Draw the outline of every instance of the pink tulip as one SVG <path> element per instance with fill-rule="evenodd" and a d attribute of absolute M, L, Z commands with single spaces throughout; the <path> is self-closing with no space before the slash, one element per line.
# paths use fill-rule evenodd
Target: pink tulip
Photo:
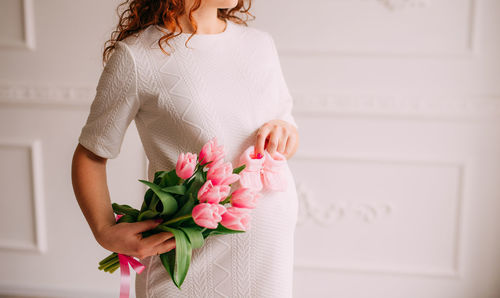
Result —
<path fill-rule="evenodd" d="M 203 165 L 207 163 L 212 161 L 214 163 L 218 160 L 223 158 L 225 155 L 224 148 L 221 144 L 221 146 L 217 146 L 217 141 L 216 137 L 214 137 L 208 142 L 203 146 L 199 154 L 199 161 L 201 165 Z"/>
<path fill-rule="evenodd" d="M 229 195 L 231 188 L 227 185 L 213 185 L 212 180 L 207 180 L 198 191 L 198 198 L 201 203 L 217 204 L 221 201 L 225 199 Z"/>
<path fill-rule="evenodd" d="M 250 226 L 250 209 L 233 207 L 227 208 L 225 213 L 222 214 L 221 224 L 225 227 L 229 229 L 236 230 L 241 230 L 246 231 Z"/>
<path fill-rule="evenodd" d="M 213 229 L 217 228 L 218 224 L 222 219 L 221 215 L 226 212 L 226 208 L 219 204 L 202 203 L 195 206 L 192 211 L 192 217 L 195 223 L 200 226 L 206 228 Z"/>
<path fill-rule="evenodd" d="M 228 185 L 235 182 L 239 179 L 239 175 L 233 173 L 233 168 L 230 162 L 225 162 L 221 159 L 216 162 L 209 165 L 209 168 L 207 172 L 207 179 L 211 180 L 214 185 Z"/>
<path fill-rule="evenodd" d="M 187 153 L 180 153 L 176 165 L 176 175 L 182 179 L 186 179 L 190 178 L 193 174 L 196 166 L 197 160 L 197 155 L 189 152 Z"/>
<path fill-rule="evenodd" d="M 252 209 L 256 207 L 257 206 L 257 202 L 261 195 L 259 192 L 254 189 L 250 188 L 246 188 L 242 187 L 233 192 L 230 199 L 231 203 L 232 206 L 240 208 L 247 208 Z"/>

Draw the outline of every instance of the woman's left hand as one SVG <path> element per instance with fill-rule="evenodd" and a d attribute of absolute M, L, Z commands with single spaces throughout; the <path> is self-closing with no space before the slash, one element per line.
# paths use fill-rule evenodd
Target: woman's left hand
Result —
<path fill-rule="evenodd" d="M 297 128 L 288 122 L 280 119 L 276 119 L 269 121 L 262 125 L 257 132 L 257 138 L 255 146 L 255 153 L 257 156 L 260 152 L 263 156 L 265 148 L 271 154 L 277 151 L 283 154 L 288 159 L 293 155 L 294 155 L 298 147 L 299 139 Z"/>

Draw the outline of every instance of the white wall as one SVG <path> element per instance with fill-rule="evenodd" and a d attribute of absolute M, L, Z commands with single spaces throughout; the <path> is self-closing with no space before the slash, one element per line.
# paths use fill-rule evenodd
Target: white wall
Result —
<path fill-rule="evenodd" d="M 259 1 L 256 12 L 259 27 L 270 29 L 277 41 L 286 78 L 295 99 L 295 110 L 301 131 L 301 147 L 290 163 L 293 167 L 301 197 L 301 221 L 297 229 L 295 289 L 296 297 L 482 297 L 500 297 L 500 229 L 498 213 L 500 206 L 500 121 L 500 1 L 464 0 L 322 0 L 313 2 L 299 1 Z"/>
<path fill-rule="evenodd" d="M 488 298 L 500 296 L 500 220 L 497 215 L 500 208 L 500 83 L 500 0 L 324 0 L 314 1 L 256 0 L 253 12 L 257 17 L 253 25 L 272 33 L 276 41 L 286 79 L 295 101 L 294 114 L 300 126 L 301 141 L 299 150 L 291 161 L 301 199 L 300 223 L 297 227 L 295 297 L 406 297 Z M 94 240 L 73 195 L 70 174 L 71 159 L 80 130 L 86 119 L 100 71 L 102 47 L 116 21 L 115 10 L 118 0 L 1 0 L 0 5 L 0 211 L 0 293 L 55 297 L 101 297 L 118 296 L 119 274 L 110 275 L 97 271 L 97 262 L 107 254 Z M 113 200 L 139 205 L 144 190 L 137 179 L 145 174 L 145 160 L 135 126 L 131 123 L 119 158 L 109 161 L 108 179 Z"/>
<path fill-rule="evenodd" d="M 117 297 L 119 292 L 119 274 L 112 275 L 97 270 L 98 261 L 109 253 L 101 247 L 95 241 L 74 197 L 71 181 L 71 161 L 80 131 L 87 117 L 99 75 L 102 71 L 101 50 L 104 43 L 116 21 L 115 11 L 118 1 L 82 1 L 52 0 L 34 1 L 1 0 L 0 5 L 0 100 L 0 209 L 2 213 L 0 220 L 0 294 L 22 294 L 32 296 L 57 297 Z M 108 162 L 108 180 L 112 199 L 139 205 L 144 189 L 137 180 L 145 175 L 145 159 L 135 125 L 131 123 L 119 157 Z M 25 34 L 33 41 L 27 46 Z"/>

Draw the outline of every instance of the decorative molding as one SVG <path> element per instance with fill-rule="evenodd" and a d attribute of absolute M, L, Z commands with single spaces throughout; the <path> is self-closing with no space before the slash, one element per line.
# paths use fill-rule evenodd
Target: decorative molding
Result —
<path fill-rule="evenodd" d="M 36 46 L 34 12 L 34 7 L 33 0 L 19 0 L 22 1 L 22 14 L 23 37 L 23 41 L 9 40 L 0 40 L 0 47 L 9 48 L 22 49 L 35 50 Z"/>
<path fill-rule="evenodd" d="M 333 265 L 328 263 L 305 260 L 299 257 L 295 258 L 294 266 L 295 270 L 323 270 L 328 271 L 356 273 L 393 275 L 400 276 L 418 276 L 434 278 L 441 278 L 460 279 L 460 272 L 457 270 L 445 270 L 430 268 L 425 269 L 403 268 L 396 266 L 392 267 L 385 264 L 383 266 L 370 267 L 363 264 L 351 264 L 343 265 L 345 264 Z"/>
<path fill-rule="evenodd" d="M 35 26 L 34 13 L 34 7 L 33 0 L 23 0 L 24 18 L 25 45 L 27 49 L 33 50 L 37 49 L 36 48 Z"/>
<path fill-rule="evenodd" d="M 402 164 L 429 166 L 441 166 L 454 167 L 458 170 L 456 215 L 453 220 L 454 227 L 452 255 L 453 263 L 450 268 L 416 268 L 387 264 L 375 264 L 369 265 L 362 263 L 347 263 L 339 264 L 328 262 L 320 262 L 296 256 L 294 266 L 297 270 L 319 270 L 381 274 L 421 276 L 436 278 L 449 278 L 456 279 L 460 278 L 460 259 L 463 205 L 463 193 L 466 161 L 456 159 L 450 156 L 445 160 L 428 160 L 409 157 L 402 157 L 344 156 L 336 156 L 317 154 L 297 154 L 294 161 L 316 161 L 335 160 L 345 162 L 354 162 Z M 393 214 L 396 208 L 393 204 L 381 201 L 365 203 L 349 202 L 345 200 L 331 201 L 326 205 L 318 202 L 303 181 L 296 181 L 296 185 L 299 202 L 299 208 L 297 226 L 304 228 L 304 224 L 311 221 L 325 227 L 345 219 L 349 216 L 354 217 L 367 223 L 374 223 L 379 220 L 384 220 Z"/>
<path fill-rule="evenodd" d="M 49 297 L 53 298 L 60 297 L 86 297 L 101 298 L 114 297 L 118 295 L 117 291 L 90 290 L 79 288 L 63 287 L 45 284 L 35 285 L 29 282 L 23 283 L 8 283 L 4 281 L 0 281 L 0 297 L 12 297 L 10 296 L 31 298 L 39 297 Z M 131 291 L 130 296 L 131 298 L 135 297 L 134 291 Z"/>
<path fill-rule="evenodd" d="M 391 10 L 401 9 L 408 8 L 420 8 L 429 6 L 430 2 L 430 0 L 377 0 L 378 2 L 382 4 L 387 8 Z"/>
<path fill-rule="evenodd" d="M 294 104 L 294 111 L 299 114 L 328 115 L 343 115 L 390 116 L 445 117 L 500 117 L 500 95 L 481 96 L 473 95 L 467 97 L 461 96 L 453 97 L 449 95 L 427 95 L 400 95 L 350 94 L 320 93 L 311 93 L 293 92 Z M 89 107 L 95 95 L 95 87 L 80 85 L 60 85 L 0 82 L 0 104 L 39 105 L 73 106 L 82 107 Z"/>
<path fill-rule="evenodd" d="M 299 212 L 297 225 L 299 226 L 309 220 L 314 220 L 317 224 L 327 226 L 348 217 L 354 216 L 366 223 L 370 223 L 380 218 L 390 216 L 390 215 L 394 208 L 392 204 L 383 202 L 377 203 L 368 202 L 364 203 L 360 202 L 351 202 L 340 200 L 331 200 L 326 204 L 319 204 L 309 190 L 305 186 L 303 182 L 297 182 L 297 190 L 299 201 Z"/>
<path fill-rule="evenodd" d="M 10 241 L 7 239 L 0 239 L 0 249 L 33 251 L 39 253 L 43 253 L 47 250 L 46 227 L 43 182 L 43 170 L 41 146 L 41 142 L 38 140 L 14 139 L 8 139 L 4 138 L 0 140 L 0 147 L 17 147 L 22 149 L 26 149 L 30 152 L 31 166 L 31 178 L 32 202 L 34 214 L 34 227 L 35 243 L 23 243 Z"/>
<path fill-rule="evenodd" d="M 357 48 L 349 48 L 345 49 L 337 48 L 325 48 L 323 44 L 317 48 L 298 48 L 288 45 L 281 46 L 277 44 L 278 51 L 282 57 L 290 57 L 293 59 L 297 57 L 311 56 L 316 57 L 320 56 L 329 57 L 367 57 L 376 59 L 379 58 L 395 57 L 407 59 L 419 59 L 423 58 L 438 59 L 473 59 L 477 49 L 476 31 L 477 23 L 477 0 L 467 0 L 469 12 L 463 29 L 467 39 L 463 49 L 434 50 L 432 49 L 407 49 L 403 50 L 399 49 L 370 49 L 366 46 Z M 408 8 L 428 8 L 431 4 L 432 0 L 374 0 L 392 12 L 402 11 Z M 323 0 L 327 2 L 333 0 Z M 347 0 L 343 2 L 352 2 Z"/>
<path fill-rule="evenodd" d="M 72 86 L 32 84 L 30 83 L 18 83 L 0 82 L 0 103 L 15 104 L 30 104 L 53 105 L 76 106 L 89 106 L 94 98 L 96 92 L 95 87 L 85 86 Z"/>
<path fill-rule="evenodd" d="M 484 96 L 456 97 L 446 96 L 440 97 L 436 96 L 394 95 L 369 95 L 355 94 L 351 95 L 326 93 L 322 94 L 298 93 L 294 93 L 294 111 L 303 114 L 314 113 L 314 115 L 323 114 L 340 114 L 381 115 L 412 116 L 464 117 L 477 117 L 492 116 L 496 117 L 500 116 L 500 95 Z"/>

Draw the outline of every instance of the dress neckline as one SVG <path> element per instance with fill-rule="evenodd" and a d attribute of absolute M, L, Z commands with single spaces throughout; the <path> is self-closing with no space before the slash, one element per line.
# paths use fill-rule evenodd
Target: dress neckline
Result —
<path fill-rule="evenodd" d="M 214 40 L 223 38 L 229 35 L 233 32 L 235 28 L 235 24 L 230 20 L 225 19 L 226 25 L 224 31 L 218 33 L 208 34 L 201 34 L 197 33 L 192 36 L 191 40 L 195 39 L 202 40 Z M 176 32 L 176 37 L 180 37 L 185 39 L 189 38 L 192 34 L 193 33 L 180 32 L 182 33 Z M 163 27 L 164 26 L 156 25 L 162 30 L 168 30 Z"/>

